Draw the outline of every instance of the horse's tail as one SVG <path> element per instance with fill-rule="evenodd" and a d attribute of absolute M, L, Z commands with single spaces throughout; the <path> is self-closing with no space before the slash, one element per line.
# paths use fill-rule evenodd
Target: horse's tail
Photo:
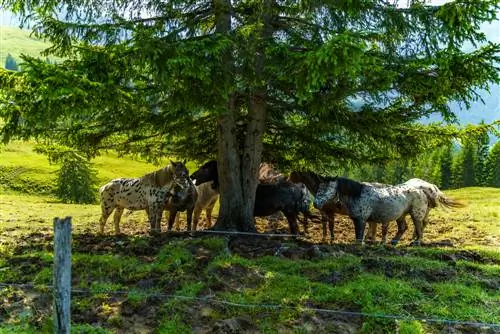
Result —
<path fill-rule="evenodd" d="M 458 200 L 448 197 L 441 192 L 438 195 L 437 199 L 440 204 L 448 208 L 461 208 L 466 206 L 464 203 Z"/>

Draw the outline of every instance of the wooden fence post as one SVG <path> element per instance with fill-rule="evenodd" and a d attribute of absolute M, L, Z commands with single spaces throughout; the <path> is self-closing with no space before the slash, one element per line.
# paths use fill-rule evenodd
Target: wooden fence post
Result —
<path fill-rule="evenodd" d="M 59 334 L 70 334 L 70 329 L 71 281 L 71 232 L 72 226 L 71 221 L 71 217 L 67 217 L 63 219 L 56 217 L 54 220 L 54 257 L 53 280 L 53 311 L 54 333 Z"/>

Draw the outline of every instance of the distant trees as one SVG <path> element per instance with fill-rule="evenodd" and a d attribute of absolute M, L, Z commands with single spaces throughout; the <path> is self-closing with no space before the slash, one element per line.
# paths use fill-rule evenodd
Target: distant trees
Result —
<path fill-rule="evenodd" d="M 443 146 L 410 159 L 404 159 L 378 165 L 365 165 L 353 168 L 347 175 L 363 181 L 373 181 L 392 184 L 397 184 L 414 177 L 422 178 L 437 185 L 442 189 L 450 189 L 473 186 L 479 186 L 500 187 L 500 140 L 490 147 L 488 133 L 481 133 L 466 138 L 459 143 L 454 144 L 450 143 Z"/>
<path fill-rule="evenodd" d="M 486 186 L 496 187 L 500 187 L 500 141 L 497 141 L 490 150 L 487 158 L 485 162 L 485 166 L 484 173 L 486 181 Z"/>
<path fill-rule="evenodd" d="M 5 69 L 14 71 L 18 71 L 19 69 L 16 61 L 13 56 L 9 53 L 6 58 L 5 65 Z"/>

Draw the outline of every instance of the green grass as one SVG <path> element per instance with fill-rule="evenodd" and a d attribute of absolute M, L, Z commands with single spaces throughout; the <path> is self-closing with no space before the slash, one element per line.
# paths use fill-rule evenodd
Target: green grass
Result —
<path fill-rule="evenodd" d="M 28 333 L 51 332 L 51 313 L 47 303 L 37 301 L 37 297 L 49 296 L 52 277 L 52 221 L 55 216 L 73 216 L 72 281 L 75 289 L 89 290 L 87 294 L 74 294 L 72 301 L 73 331 L 77 333 L 105 333 L 122 332 L 132 328 L 136 331 L 166 333 L 190 333 L 194 327 L 212 330 L 222 321 L 234 319 L 251 319 L 253 330 L 268 333 L 291 333 L 351 331 L 366 333 L 436 333 L 446 331 L 447 326 L 415 320 L 399 320 L 370 317 L 335 319 L 330 315 L 309 310 L 315 308 L 394 315 L 411 318 L 438 318 L 500 324 L 500 295 L 498 288 L 500 273 L 500 253 L 498 249 L 500 222 L 498 218 L 500 189 L 472 188 L 447 191 L 448 196 L 468 202 L 466 208 L 449 210 L 433 210 L 425 238 L 429 242 L 450 239 L 457 247 L 406 247 L 386 248 L 378 246 L 356 247 L 343 244 L 325 247 L 330 253 L 325 257 L 295 259 L 271 255 L 248 258 L 228 250 L 228 239 L 220 237 L 177 238 L 165 236 L 151 237 L 146 234 L 145 213 L 136 213 L 128 218 L 122 217 L 122 228 L 126 235 L 120 237 L 96 235 L 100 209 L 98 205 L 63 204 L 49 194 L 57 166 L 49 164 L 45 156 L 33 152 L 33 144 L 16 142 L 2 148 L 0 152 L 0 177 L 3 183 L 0 198 L 0 283 L 35 283 L 35 291 L 0 287 L 0 333 Z M 118 177 L 136 177 L 159 168 L 151 164 L 110 153 L 94 159 L 100 183 Z M 244 307 L 204 302 L 203 297 L 249 305 L 282 305 L 284 308 Z M 290 251 L 298 251 L 307 246 L 290 241 L 283 245 Z M 113 230 L 109 221 L 107 231 Z"/>
<path fill-rule="evenodd" d="M 25 54 L 35 57 L 39 57 L 45 59 L 46 57 L 39 54 L 50 46 L 50 44 L 41 40 L 37 39 L 30 35 L 30 31 L 21 29 L 16 27 L 4 26 L 0 26 L 0 66 L 4 67 L 6 56 L 10 53 L 15 58 L 18 65 L 22 62 L 20 55 Z M 49 59 L 55 59 L 52 55 Z"/>
<path fill-rule="evenodd" d="M 466 204 L 465 208 L 452 209 L 448 210 L 442 209 L 433 210 L 430 215 L 431 219 L 431 224 L 437 228 L 434 230 L 436 235 L 440 235 L 444 239 L 449 239 L 457 243 L 464 245 L 493 245 L 497 250 L 500 245 L 500 188 L 474 187 L 445 191 L 446 195 L 456 199 L 460 200 Z"/>

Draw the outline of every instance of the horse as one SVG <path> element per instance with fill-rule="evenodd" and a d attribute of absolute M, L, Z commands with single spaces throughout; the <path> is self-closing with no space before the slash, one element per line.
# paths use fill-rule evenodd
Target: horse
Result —
<path fill-rule="evenodd" d="M 314 202 L 314 206 L 319 209 L 334 202 L 338 201 L 347 208 L 348 214 L 353 220 L 355 229 L 356 241 L 363 244 L 365 224 L 368 219 L 373 222 L 385 224 L 393 220 L 398 220 L 398 232 L 391 242 L 396 245 L 406 229 L 406 222 L 402 218 L 409 213 L 412 218 L 415 228 L 416 234 L 416 238 L 413 244 L 420 245 L 423 235 L 423 222 L 428 212 L 428 200 L 426 194 L 421 190 L 408 185 L 402 185 L 383 187 L 380 188 L 365 184 L 343 177 L 337 177 L 320 184 Z"/>
<path fill-rule="evenodd" d="M 211 214 L 219 196 L 219 192 L 218 189 L 214 189 L 212 182 L 207 182 L 197 186 L 198 195 L 198 199 L 195 204 L 194 213 L 193 229 L 196 230 L 202 210 L 205 210 L 207 223 L 206 224 L 206 228 L 211 228 Z"/>
<path fill-rule="evenodd" d="M 217 201 L 219 194 L 218 189 L 213 189 L 211 181 L 200 185 L 196 187 L 197 195 L 197 199 L 194 206 L 193 217 L 193 231 L 197 231 L 197 227 L 202 211 L 205 210 L 207 222 L 206 227 L 209 228 L 211 227 L 211 215 L 214 207 Z M 179 229 L 179 218 L 177 215 L 175 222 L 176 229 Z"/>
<path fill-rule="evenodd" d="M 192 222 L 193 212 L 198 199 L 198 192 L 196 187 L 191 179 L 187 177 L 187 186 L 183 186 L 175 185 L 172 194 L 165 203 L 164 208 L 165 210 L 169 210 L 169 217 L 167 225 L 167 231 L 172 230 L 173 225 L 176 218 L 177 212 L 187 211 L 187 231 L 191 230 L 192 226 Z M 196 231 L 196 222 L 193 227 Z"/>
<path fill-rule="evenodd" d="M 428 223 L 428 215 L 431 208 L 435 208 L 441 205 L 448 208 L 458 208 L 466 206 L 461 202 L 452 198 L 447 197 L 437 186 L 424 180 L 417 178 L 413 178 L 403 183 L 403 185 L 411 186 L 420 189 L 424 192 L 427 197 L 428 201 L 428 210 L 426 214 L 426 218 L 424 219 L 422 228 L 424 231 Z M 376 224 L 369 223 L 369 237 L 372 241 L 375 240 L 376 230 Z M 382 238 L 383 242 L 385 243 L 387 231 L 387 227 L 383 225 Z M 414 233 L 414 238 L 415 236 L 416 230 Z"/>
<path fill-rule="evenodd" d="M 327 223 L 328 225 L 328 229 L 330 233 L 330 240 L 334 241 L 334 217 L 336 213 L 344 215 L 348 215 L 348 209 L 340 203 L 331 202 L 325 205 L 320 209 L 322 228 L 322 235 L 323 241 L 326 240 L 327 234 Z M 312 172 L 300 171 L 294 171 L 289 174 L 288 180 L 295 183 L 299 182 L 305 184 L 309 191 L 315 196 L 321 183 L 336 179 L 332 177 L 322 176 Z M 364 183 L 363 184 L 381 188 L 387 186 L 386 184 L 378 183 Z M 398 226 L 400 226 L 400 222 L 398 222 Z"/>
<path fill-rule="evenodd" d="M 267 216 L 280 211 L 284 214 L 287 219 L 292 234 L 298 234 L 297 218 L 299 213 L 304 214 L 303 227 L 307 230 L 307 219 L 310 215 L 309 208 L 311 201 L 309 193 L 304 185 L 300 184 L 295 184 L 288 182 L 279 182 L 277 183 L 261 184 L 259 183 L 257 187 L 254 208 L 254 216 L 260 217 Z M 203 165 L 190 176 L 195 180 L 197 185 L 201 185 L 207 182 L 212 182 L 212 188 L 218 189 L 219 182 L 217 164 L 216 160 L 211 160 Z"/>
<path fill-rule="evenodd" d="M 271 164 L 263 162 L 259 166 L 259 170 L 258 175 L 259 183 L 264 184 L 272 184 L 279 183 L 285 181 L 285 178 L 283 174 L 276 170 L 274 166 Z"/>
<path fill-rule="evenodd" d="M 168 197 L 172 195 L 174 186 L 182 188 L 186 187 L 188 182 L 189 174 L 184 162 L 177 162 L 171 161 L 170 164 L 161 169 L 145 175 L 139 178 L 121 178 L 115 179 L 104 185 L 99 189 L 102 214 L 100 218 L 100 233 L 104 234 L 104 227 L 110 214 L 115 210 L 114 217 L 115 233 L 120 234 L 120 219 L 124 209 L 137 210 L 146 210 L 150 226 L 151 232 L 159 232 L 161 219 L 164 205 Z"/>
<path fill-rule="evenodd" d="M 288 222 L 291 234 L 298 234 L 297 218 L 299 213 L 302 213 L 304 217 L 302 223 L 304 229 L 304 233 L 307 233 L 307 219 L 311 216 L 309 209 L 311 202 L 311 196 L 305 185 L 301 184 L 296 184 L 289 182 L 282 182 L 274 184 L 261 184 L 257 185 L 254 208 L 254 217 L 265 217 L 277 212 L 282 212 L 285 216 Z"/>

